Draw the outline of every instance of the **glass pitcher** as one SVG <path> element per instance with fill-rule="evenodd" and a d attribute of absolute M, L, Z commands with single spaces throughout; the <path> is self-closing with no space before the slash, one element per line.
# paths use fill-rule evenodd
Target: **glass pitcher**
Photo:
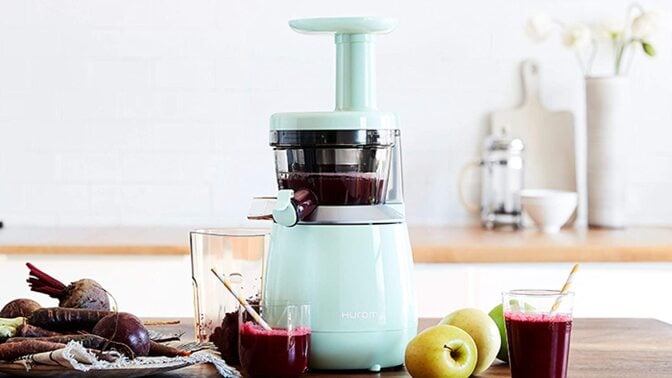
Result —
<path fill-rule="evenodd" d="M 469 162 L 463 169 L 459 181 L 459 189 L 460 199 L 465 208 L 480 215 L 480 222 L 483 227 L 489 229 L 502 226 L 520 227 L 522 220 L 522 210 L 520 198 L 520 192 L 523 188 L 524 182 L 524 145 L 521 139 L 509 136 L 505 128 L 489 136 L 485 141 L 481 160 Z M 464 187 L 466 172 L 477 166 L 480 170 L 481 187 L 480 192 L 480 204 L 476 205 L 469 202 L 466 198 Z"/>
<path fill-rule="evenodd" d="M 270 230 L 242 228 L 226 228 L 224 229 L 201 229 L 190 232 L 192 279 L 195 314 L 195 336 L 197 341 L 209 341 L 214 343 L 227 363 L 234 364 L 238 363 L 238 337 L 237 318 L 238 302 L 234 297 L 212 273 L 210 269 L 214 268 L 221 274 L 226 275 L 234 286 L 234 289 L 250 302 L 260 301 L 264 266 L 270 240 Z"/>

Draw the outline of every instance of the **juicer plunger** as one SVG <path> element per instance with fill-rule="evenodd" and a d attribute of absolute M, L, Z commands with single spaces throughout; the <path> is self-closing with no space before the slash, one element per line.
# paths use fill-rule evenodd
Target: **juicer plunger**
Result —
<path fill-rule="evenodd" d="M 304 303 L 311 305 L 311 353 L 309 366 L 314 369 L 367 369 L 374 370 L 403 364 L 405 346 L 417 331 L 412 257 L 403 204 L 400 132 L 395 114 L 377 110 L 375 87 L 374 34 L 390 32 L 396 24 L 394 19 L 369 17 L 295 19 L 289 23 L 294 30 L 307 33 L 334 33 L 336 48 L 336 104 L 334 112 L 277 113 L 271 116 L 270 143 L 274 151 L 279 193 L 272 212 L 273 223 L 262 297 L 265 304 Z"/>

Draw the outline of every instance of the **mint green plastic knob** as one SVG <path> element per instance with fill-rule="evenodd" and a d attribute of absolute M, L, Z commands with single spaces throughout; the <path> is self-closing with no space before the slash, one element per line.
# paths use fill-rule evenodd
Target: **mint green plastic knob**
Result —
<path fill-rule="evenodd" d="M 294 196 L 294 191 L 290 189 L 278 190 L 276 205 L 271 213 L 275 222 L 286 227 L 292 227 L 296 225 L 298 221 L 298 216 L 295 208 L 292 203 L 292 199 Z"/>

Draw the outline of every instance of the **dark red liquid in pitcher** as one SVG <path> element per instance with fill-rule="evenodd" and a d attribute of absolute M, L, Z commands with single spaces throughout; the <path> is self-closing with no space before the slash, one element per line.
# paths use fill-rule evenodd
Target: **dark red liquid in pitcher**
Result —
<path fill-rule="evenodd" d="M 276 329 L 267 331 L 252 322 L 246 322 L 241 327 L 240 331 L 239 352 L 240 362 L 247 375 L 254 377 L 296 377 L 302 374 L 307 369 L 310 344 L 310 328 L 298 328 L 291 331 Z"/>
<path fill-rule="evenodd" d="M 534 314 L 506 313 L 505 317 L 509 351 L 509 356 L 512 378 L 565 378 L 567 374 L 567 366 L 569 351 L 571 328 L 572 323 L 571 316 L 563 314 L 550 315 Z"/>
<path fill-rule="evenodd" d="M 385 181 L 377 178 L 374 174 L 358 173 L 290 173 L 283 177 L 278 179 L 279 189 L 291 189 L 295 190 L 308 189 L 312 191 L 318 199 L 318 205 L 366 205 L 377 204 L 382 201 Z"/>

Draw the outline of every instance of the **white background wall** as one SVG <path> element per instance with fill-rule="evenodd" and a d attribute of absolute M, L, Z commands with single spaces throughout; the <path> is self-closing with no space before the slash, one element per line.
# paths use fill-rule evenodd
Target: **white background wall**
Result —
<path fill-rule="evenodd" d="M 379 1 L 141 0 L 0 0 L 0 217 L 6 224 L 85 225 L 184 224 L 230 224 L 242 222 L 251 196 L 274 192 L 273 158 L 267 138 L 268 116 L 277 111 L 330 109 L 333 105 L 334 49 L 330 38 L 298 35 L 286 27 L 288 18 L 333 15 L 388 15 L 401 19 L 395 33 L 379 38 L 379 103 L 383 109 L 397 112 L 402 120 L 408 214 L 412 223 L 449 224 L 473 221 L 457 202 L 456 181 L 461 164 L 477 155 L 489 111 L 516 106 L 521 97 L 517 64 L 524 58 L 536 57 L 542 64 L 544 102 L 551 108 L 572 110 L 583 134 L 584 100 L 582 76 L 573 57 L 556 40 L 540 46 L 529 42 L 522 29 L 528 16 L 543 10 L 567 21 L 585 21 L 602 17 L 621 17 L 629 1 L 532 1 Z M 672 223 L 672 158 L 672 84 L 669 28 L 658 47 L 659 56 L 651 61 L 639 55 L 631 71 L 635 137 L 631 141 L 631 219 L 633 223 Z M 671 13 L 672 3 L 664 0 L 643 1 L 643 5 Z"/>

